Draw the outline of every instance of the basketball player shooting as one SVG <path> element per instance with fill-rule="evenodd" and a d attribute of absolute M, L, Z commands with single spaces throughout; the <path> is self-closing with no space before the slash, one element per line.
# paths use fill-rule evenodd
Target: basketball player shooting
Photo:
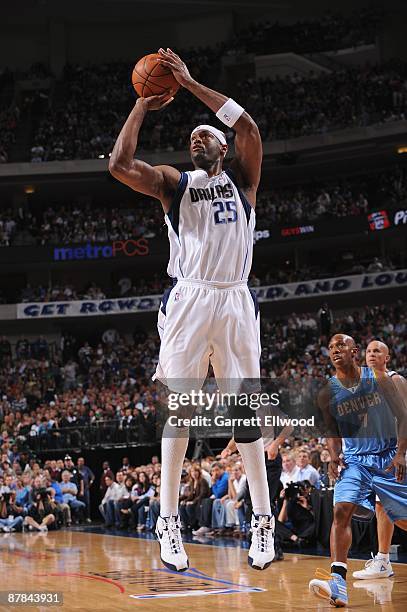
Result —
<path fill-rule="evenodd" d="M 228 149 L 225 133 L 210 125 L 200 125 L 191 130 L 189 150 L 195 170 L 184 172 L 167 165 L 152 166 L 134 157 L 137 147 L 139 131 L 147 112 L 162 109 L 173 101 L 167 94 L 138 99 L 119 135 L 110 158 L 109 170 L 116 178 L 136 191 L 159 199 L 164 210 L 170 245 L 170 259 L 167 271 L 174 280 L 174 287 L 166 293 L 160 308 L 158 326 L 161 338 L 159 361 L 155 376 L 174 392 L 180 391 L 175 381 L 194 380 L 198 387 L 202 386 L 211 361 L 217 381 L 260 379 L 260 351 L 259 320 L 257 304 L 247 285 L 252 259 L 256 196 L 261 174 L 262 144 L 257 125 L 245 110 L 233 100 L 194 81 L 182 59 L 170 50 L 160 49 L 157 61 L 171 70 L 178 83 L 207 106 L 226 125 L 235 130 L 235 157 L 226 171 L 222 167 Z M 188 427 L 179 426 L 176 432 L 164 433 L 162 441 L 161 507 L 156 529 L 163 563 L 172 570 L 183 571 L 190 567 L 182 542 L 178 506 L 180 476 L 189 438 Z M 274 557 L 274 518 L 271 513 L 262 440 L 260 427 L 235 428 L 234 437 L 245 467 L 253 504 L 252 539 L 247 562 L 254 568 L 261 570 L 269 566 Z"/>
<path fill-rule="evenodd" d="M 377 495 L 388 518 L 402 529 L 407 530 L 407 491 L 405 455 L 407 448 L 405 399 L 396 385 L 395 376 L 391 377 L 385 368 L 360 367 L 357 361 L 358 351 L 354 339 L 344 334 L 337 334 L 331 338 L 328 349 L 335 372 L 319 395 L 318 400 L 328 431 L 327 443 L 331 457 L 329 469 L 331 477 L 337 480 L 334 491 L 334 514 L 330 537 L 331 557 L 331 573 L 317 569 L 316 576 L 309 584 L 310 591 L 319 597 L 328 600 L 334 607 L 345 607 L 348 603 L 346 576 L 347 572 L 347 558 L 352 539 L 351 519 L 358 506 L 374 512 Z M 398 437 L 395 418 L 397 417 Z"/>

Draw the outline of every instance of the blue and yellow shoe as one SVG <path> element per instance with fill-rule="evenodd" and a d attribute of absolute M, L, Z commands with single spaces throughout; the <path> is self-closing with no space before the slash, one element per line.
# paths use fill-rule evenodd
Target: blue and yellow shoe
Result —
<path fill-rule="evenodd" d="M 323 599 L 328 600 L 331 605 L 335 607 L 344 607 L 348 605 L 347 585 L 346 582 L 339 574 L 335 573 L 330 574 L 325 570 L 317 568 L 314 579 L 310 581 L 309 586 L 310 592 Z"/>

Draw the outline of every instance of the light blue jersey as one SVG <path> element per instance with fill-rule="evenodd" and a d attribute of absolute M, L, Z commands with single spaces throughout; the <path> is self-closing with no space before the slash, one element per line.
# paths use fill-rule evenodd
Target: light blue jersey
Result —
<path fill-rule="evenodd" d="M 373 370 L 368 367 L 362 367 L 359 384 L 351 388 L 345 388 L 335 375 L 330 380 L 331 395 L 330 402 L 330 410 L 338 425 L 340 434 L 343 439 L 343 451 L 346 462 L 346 457 L 354 457 L 366 455 L 378 455 L 397 448 L 396 421 L 391 409 L 380 392 Z"/>
<path fill-rule="evenodd" d="M 397 442 L 395 418 L 390 408 L 380 392 L 373 370 L 367 367 L 362 367 L 360 381 L 353 389 L 346 389 L 335 376 L 330 379 L 331 393 L 331 413 L 336 418 L 342 438 L 345 467 L 341 469 L 339 478 L 335 485 L 334 494 L 334 504 L 346 502 L 365 508 L 373 514 L 375 510 L 375 499 L 379 499 L 390 520 L 395 521 L 407 519 L 407 483 L 397 481 L 393 470 L 387 471 L 396 453 Z M 387 372 L 389 376 L 396 373 Z"/>

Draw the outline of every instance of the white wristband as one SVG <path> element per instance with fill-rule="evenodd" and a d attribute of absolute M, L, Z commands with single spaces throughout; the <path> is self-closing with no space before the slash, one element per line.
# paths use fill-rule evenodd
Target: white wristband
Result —
<path fill-rule="evenodd" d="M 231 98 L 229 98 L 216 114 L 216 117 L 226 125 L 232 128 L 244 111 L 244 108 L 238 104 Z"/>

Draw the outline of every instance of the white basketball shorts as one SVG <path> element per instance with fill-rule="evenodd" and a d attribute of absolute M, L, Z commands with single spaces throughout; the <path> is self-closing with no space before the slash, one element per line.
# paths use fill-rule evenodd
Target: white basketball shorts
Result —
<path fill-rule="evenodd" d="M 185 391 L 184 381 L 193 381 L 193 388 L 201 388 L 208 372 L 209 362 L 213 367 L 215 376 L 221 391 L 227 393 L 230 389 L 229 381 L 260 378 L 260 358 L 261 354 L 259 314 L 256 296 L 249 289 L 246 282 L 223 283 L 188 279 L 180 279 L 172 288 L 167 290 L 163 297 L 158 316 L 158 329 L 161 340 L 159 359 L 154 379 L 158 379 L 174 391 L 181 392 Z"/>

